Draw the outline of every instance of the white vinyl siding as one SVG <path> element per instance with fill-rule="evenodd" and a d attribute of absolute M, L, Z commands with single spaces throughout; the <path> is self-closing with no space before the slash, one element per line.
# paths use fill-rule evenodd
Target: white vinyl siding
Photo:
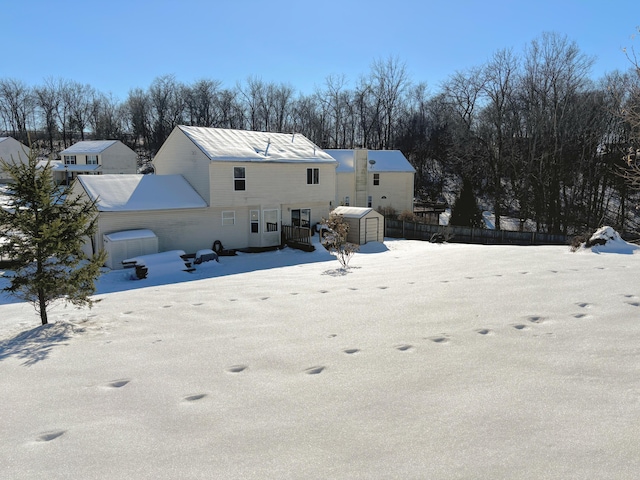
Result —
<path fill-rule="evenodd" d="M 251 207 L 257 205 L 284 205 L 305 203 L 309 204 L 322 203 L 328 205 L 335 199 L 335 182 L 322 182 L 310 189 L 306 183 L 307 167 L 304 163 L 271 163 L 247 162 L 242 164 L 220 161 L 211 163 L 210 179 L 211 183 L 211 191 L 210 204 L 216 206 L 238 207 L 242 206 Z M 245 168 L 246 191 L 238 191 L 234 189 L 234 170 L 237 166 Z M 320 178 L 330 178 L 335 170 L 335 165 L 331 164 L 318 166 Z"/>

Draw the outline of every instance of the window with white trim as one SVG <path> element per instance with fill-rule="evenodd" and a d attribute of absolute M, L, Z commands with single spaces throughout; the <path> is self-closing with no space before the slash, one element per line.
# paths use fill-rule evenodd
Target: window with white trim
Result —
<path fill-rule="evenodd" d="M 276 232 L 279 230 L 278 225 L 278 210 L 274 209 L 268 210 L 263 210 L 264 227 L 264 232 Z"/>
<path fill-rule="evenodd" d="M 222 225 L 225 226 L 230 226 L 235 225 L 235 211 L 223 211 L 222 214 Z"/>
<path fill-rule="evenodd" d="M 367 205 L 370 209 L 372 206 L 372 196 L 368 196 L 367 199 Z"/>
<path fill-rule="evenodd" d="M 234 191 L 244 191 L 246 188 L 246 171 L 245 167 L 234 167 Z"/>
<path fill-rule="evenodd" d="M 259 220 L 260 216 L 258 210 L 251 210 L 250 213 L 250 223 L 251 233 L 259 233 Z"/>
<path fill-rule="evenodd" d="M 86 164 L 89 165 L 98 165 L 98 155 L 87 155 L 86 158 Z"/>
<path fill-rule="evenodd" d="M 311 217 L 310 213 L 310 209 L 306 208 L 302 209 L 291 209 L 291 222 L 292 226 L 299 227 L 310 228 Z"/>
<path fill-rule="evenodd" d="M 373 184 L 374 186 L 378 186 L 380 183 L 380 174 L 378 173 L 374 173 L 373 176 Z"/>
<path fill-rule="evenodd" d="M 67 165 L 75 165 L 76 163 L 76 156 L 74 155 L 64 155 L 64 164 Z"/>
<path fill-rule="evenodd" d="M 319 168 L 307 168 L 307 184 L 319 184 Z"/>
<path fill-rule="evenodd" d="M 344 206 L 350 206 L 350 198 L 349 196 L 345 196 L 344 202 Z"/>

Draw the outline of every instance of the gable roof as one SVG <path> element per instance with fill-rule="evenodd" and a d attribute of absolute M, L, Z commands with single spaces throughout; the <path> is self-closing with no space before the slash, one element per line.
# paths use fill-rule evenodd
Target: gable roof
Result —
<path fill-rule="evenodd" d="M 381 172 L 402 172 L 415 173 L 415 169 L 406 158 L 400 150 L 367 150 L 368 159 L 367 166 L 368 171 L 372 173 Z M 354 172 L 355 150 L 351 149 L 327 149 L 326 152 L 338 161 L 337 173 L 343 173 Z"/>
<path fill-rule="evenodd" d="M 383 216 L 372 208 L 368 207 L 338 206 L 331 212 L 340 215 L 346 218 L 362 218 L 369 214 L 373 212 L 378 216 Z"/>
<path fill-rule="evenodd" d="M 303 135 L 296 133 L 289 134 L 202 127 L 184 126 L 177 126 L 211 161 L 273 162 L 278 163 L 300 162 L 319 163 L 336 163 L 335 159 L 317 146 Z"/>
<path fill-rule="evenodd" d="M 202 198 L 181 175 L 110 174 L 112 175 L 79 175 L 77 179 L 92 200 L 97 200 L 97 207 L 99 211 L 142 211 L 199 208 L 208 206 Z"/>
<path fill-rule="evenodd" d="M 94 141 L 82 141 L 78 142 L 66 149 L 60 152 L 60 154 L 95 154 L 100 153 L 117 142 L 119 140 L 98 140 Z"/>

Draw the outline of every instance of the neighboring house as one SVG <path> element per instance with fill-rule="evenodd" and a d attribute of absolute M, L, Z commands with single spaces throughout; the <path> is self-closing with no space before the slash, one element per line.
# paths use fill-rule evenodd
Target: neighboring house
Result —
<path fill-rule="evenodd" d="M 99 175 L 106 174 L 137 174 L 137 153 L 118 140 L 97 140 L 95 141 L 81 141 L 60 152 L 61 160 L 52 162 L 54 174 L 54 179 L 58 182 L 69 182 L 79 174 Z"/>
<path fill-rule="evenodd" d="M 326 152 L 338 161 L 335 204 L 338 205 L 371 208 L 378 210 L 386 210 L 393 209 L 397 214 L 406 211 L 413 212 L 414 185 L 415 169 L 399 150 L 377 150 L 357 149 L 353 150 L 335 149 L 327 149 Z"/>
<path fill-rule="evenodd" d="M 301 134 L 286 134 L 185 126 L 179 126 L 174 129 L 153 160 L 156 175 L 181 174 L 209 205 L 209 212 L 200 220 L 200 227 L 209 239 L 197 248 L 210 248 L 215 240 L 220 240 L 226 248 L 269 247 L 281 244 L 282 225 L 310 227 L 328 217 L 335 198 L 337 161 Z"/>
<path fill-rule="evenodd" d="M 0 137 L 0 158 L 9 163 L 13 162 L 20 163 L 27 163 L 30 150 L 28 147 L 11 137 Z M 9 182 L 10 178 L 7 172 L 3 170 L 0 165 L 0 183 L 4 183 Z"/>
<path fill-rule="evenodd" d="M 104 247 L 104 235 L 123 231 L 149 229 L 158 237 L 158 247 L 160 251 L 179 249 L 192 252 L 205 248 L 211 248 L 214 229 L 208 215 L 209 209 L 205 201 L 189 184 L 181 175 L 146 175 L 138 174 L 112 175 L 79 175 L 73 185 L 74 194 L 86 195 L 90 200 L 95 201 L 99 214 L 96 234 L 86 249 L 96 251 Z"/>

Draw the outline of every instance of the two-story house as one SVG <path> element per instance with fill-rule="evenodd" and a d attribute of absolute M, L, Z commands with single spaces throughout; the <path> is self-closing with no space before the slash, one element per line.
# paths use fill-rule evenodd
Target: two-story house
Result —
<path fill-rule="evenodd" d="M 211 234 L 230 247 L 265 247 L 279 245 L 281 240 L 280 224 L 309 227 L 329 216 L 335 197 L 335 180 L 336 160 L 301 134 L 294 133 L 288 134 L 186 126 L 179 126 L 174 129 L 153 160 L 157 175 L 181 174 L 210 206 L 210 221 L 216 232 Z"/>
<path fill-rule="evenodd" d="M 60 152 L 61 161 L 52 162 L 55 182 L 66 183 L 74 179 L 77 175 L 84 174 L 92 175 L 113 174 L 137 174 L 137 154 L 130 148 L 117 140 L 97 140 L 93 141 L 81 141 Z"/>
<path fill-rule="evenodd" d="M 282 242 L 282 224 L 309 227 L 329 216 L 335 198 L 336 160 L 300 134 L 285 134 L 184 126 L 178 126 L 172 132 L 154 159 L 155 175 L 79 175 L 74 185 L 75 192 L 96 200 L 99 213 L 98 232 L 92 242 L 94 249 L 103 247 L 103 235 L 125 230 L 150 229 L 157 235 L 160 250 L 183 250 L 189 253 L 211 248 L 217 240 L 229 249 L 258 248 L 277 246 Z"/>
<path fill-rule="evenodd" d="M 357 149 L 353 150 L 337 149 L 326 149 L 327 153 L 337 160 L 339 164 L 336 171 L 336 191 L 335 204 L 345 206 L 372 208 L 376 210 L 393 210 L 398 213 L 405 211 L 413 211 L 415 169 L 399 150 L 377 150 Z"/>

